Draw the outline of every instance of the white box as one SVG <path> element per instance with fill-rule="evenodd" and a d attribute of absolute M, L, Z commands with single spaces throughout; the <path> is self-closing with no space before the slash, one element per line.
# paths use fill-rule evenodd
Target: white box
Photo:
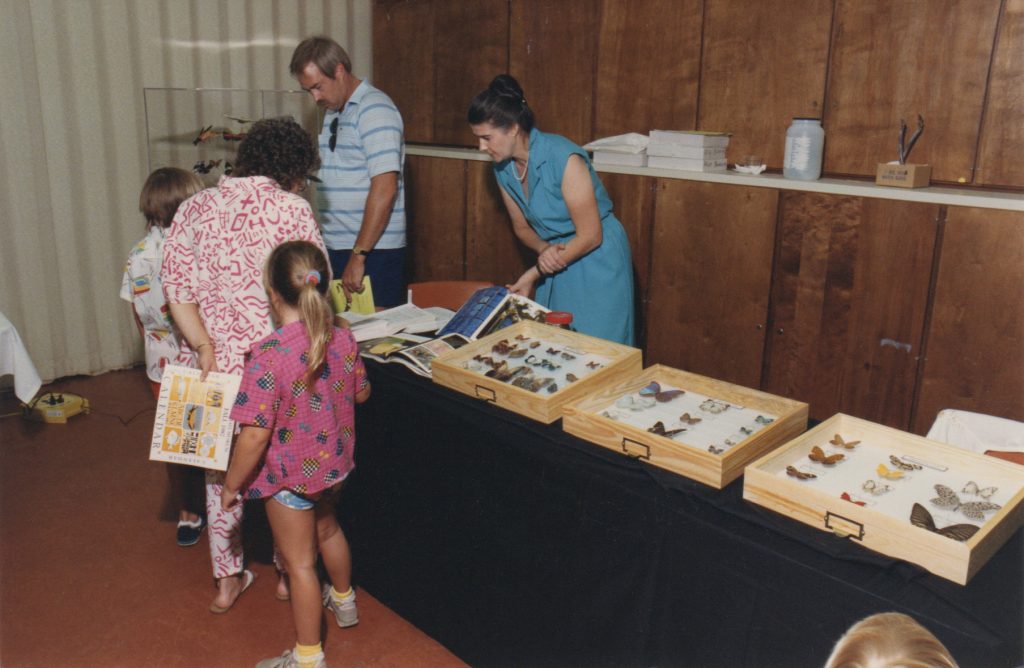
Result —
<path fill-rule="evenodd" d="M 649 155 L 647 166 L 653 168 L 660 168 L 689 171 L 711 172 L 726 171 L 727 165 L 724 157 L 711 159 L 666 157 Z"/>

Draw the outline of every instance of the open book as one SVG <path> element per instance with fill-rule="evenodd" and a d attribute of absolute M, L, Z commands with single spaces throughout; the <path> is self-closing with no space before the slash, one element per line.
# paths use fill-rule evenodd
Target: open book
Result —
<path fill-rule="evenodd" d="M 382 362 L 396 362 L 406 366 L 419 375 L 431 377 L 431 364 L 435 358 L 444 353 L 458 348 L 471 341 L 460 334 L 451 334 L 434 339 L 404 333 L 399 335 L 387 336 L 362 342 L 359 347 L 361 353 L 364 357 Z"/>
<path fill-rule="evenodd" d="M 367 315 L 358 314 L 350 311 L 338 314 L 346 320 L 357 342 L 370 340 L 402 332 L 407 333 L 433 332 L 444 326 L 453 315 L 452 311 L 439 307 L 421 308 L 409 303 Z"/>
<path fill-rule="evenodd" d="M 477 290 L 456 313 L 446 325 L 438 331 L 438 336 L 454 333 L 458 333 L 472 340 L 482 337 L 522 320 L 543 321 L 543 315 L 551 310 L 525 297 L 511 293 L 508 289 L 502 286 L 494 286 Z"/>

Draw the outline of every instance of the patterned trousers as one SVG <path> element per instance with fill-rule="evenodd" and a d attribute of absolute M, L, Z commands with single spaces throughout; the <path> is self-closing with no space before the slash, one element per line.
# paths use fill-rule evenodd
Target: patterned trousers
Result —
<path fill-rule="evenodd" d="M 221 495 L 224 479 L 224 473 L 219 471 L 206 470 L 206 503 L 208 526 L 208 535 L 214 579 L 218 579 L 243 573 L 244 557 L 241 536 L 244 503 L 239 502 L 233 506 L 231 510 L 225 511 L 221 509 Z"/>

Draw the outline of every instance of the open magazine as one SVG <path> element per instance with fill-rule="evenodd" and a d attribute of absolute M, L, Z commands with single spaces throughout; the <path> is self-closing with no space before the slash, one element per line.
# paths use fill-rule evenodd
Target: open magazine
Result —
<path fill-rule="evenodd" d="M 469 343 L 471 339 L 456 333 L 434 339 L 403 333 L 362 342 L 359 346 L 362 356 L 382 362 L 395 362 L 405 365 L 417 374 L 427 377 L 431 376 L 433 360 L 440 355 Z"/>
<path fill-rule="evenodd" d="M 370 340 L 402 332 L 407 333 L 435 332 L 446 324 L 453 315 L 452 311 L 439 307 L 421 308 L 409 303 L 366 315 L 349 312 L 338 313 L 349 323 L 349 327 L 357 342 Z"/>
<path fill-rule="evenodd" d="M 438 331 L 439 336 L 454 333 L 460 334 L 472 340 L 480 338 L 522 320 L 543 321 L 543 316 L 551 310 L 527 298 L 513 293 L 503 286 L 494 286 L 477 290 L 455 314 L 445 326 Z"/>

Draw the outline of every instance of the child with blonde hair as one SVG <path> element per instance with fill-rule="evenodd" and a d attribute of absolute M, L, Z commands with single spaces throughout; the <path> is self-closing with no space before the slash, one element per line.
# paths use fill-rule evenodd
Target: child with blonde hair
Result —
<path fill-rule="evenodd" d="M 824 668 L 958 668 L 957 664 L 944 645 L 929 631 L 908 615 L 891 612 L 872 615 L 856 623 L 839 639 Z"/>
<path fill-rule="evenodd" d="M 351 587 L 351 558 L 348 543 L 334 515 L 334 502 L 341 483 L 354 467 L 354 405 L 367 399 L 371 390 L 351 331 L 333 326 L 333 313 L 327 298 L 329 269 L 324 251 L 309 242 L 291 241 L 274 248 L 267 261 L 264 281 L 278 329 L 255 345 L 246 363 L 242 383 L 231 415 L 241 426 L 221 494 L 221 506 L 227 510 L 241 499 L 265 498 L 267 516 L 288 572 L 297 645 L 280 656 L 259 662 L 258 668 L 324 668 L 325 664 L 320 635 L 321 591 L 316 569 L 318 551 L 334 586 L 324 593 L 324 604 L 333 611 L 339 627 L 358 623 L 354 592 Z"/>
<path fill-rule="evenodd" d="M 175 167 L 165 167 L 153 171 L 143 184 L 138 207 L 146 219 L 147 234 L 129 253 L 119 296 L 132 304 L 134 317 L 143 339 L 146 368 L 154 398 L 158 397 L 163 368 L 167 363 L 176 361 L 180 353 L 180 335 L 172 320 L 162 289 L 161 268 L 165 233 L 181 203 L 204 188 L 202 181 L 193 173 Z M 202 513 L 204 502 L 204 471 L 194 467 L 168 463 L 167 467 L 171 499 L 178 513 L 177 542 L 179 546 L 191 546 L 198 542 L 205 523 Z"/>

